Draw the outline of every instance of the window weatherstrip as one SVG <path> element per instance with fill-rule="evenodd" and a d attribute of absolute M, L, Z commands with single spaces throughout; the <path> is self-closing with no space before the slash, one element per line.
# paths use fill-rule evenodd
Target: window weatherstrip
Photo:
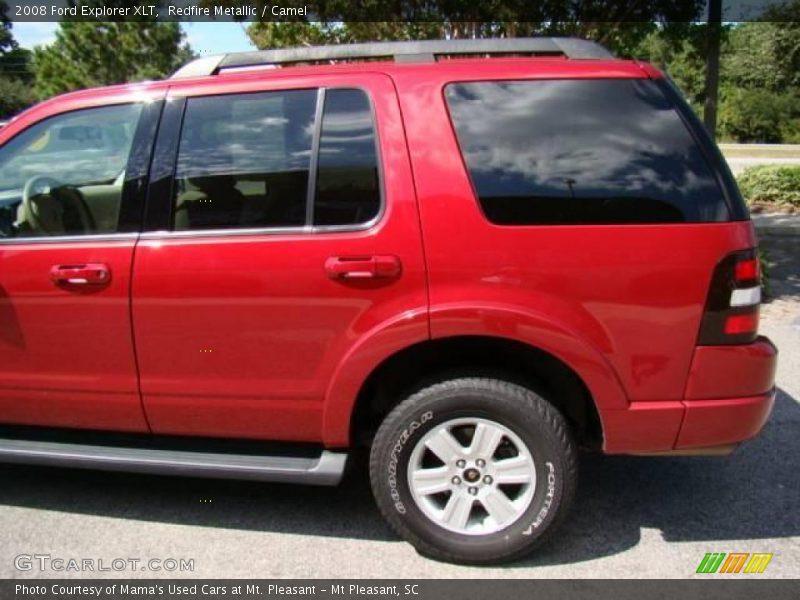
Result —
<path fill-rule="evenodd" d="M 316 193 L 317 174 L 318 170 L 320 142 L 325 99 L 325 88 L 319 88 L 317 91 L 317 100 L 315 114 L 315 119 L 309 167 L 309 177 L 307 189 L 306 208 L 306 227 L 312 227 L 314 223 L 314 209 Z"/>

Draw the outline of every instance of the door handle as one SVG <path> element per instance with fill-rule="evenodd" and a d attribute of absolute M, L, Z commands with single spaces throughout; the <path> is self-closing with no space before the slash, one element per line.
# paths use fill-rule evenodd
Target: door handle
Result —
<path fill-rule="evenodd" d="M 401 262 L 398 257 L 391 255 L 374 255 L 376 256 L 338 257 L 329 257 L 325 263 L 325 269 L 331 279 L 362 279 L 393 278 L 399 276 L 401 269 Z"/>
<path fill-rule="evenodd" d="M 93 264 L 69 265 L 56 265 L 51 268 L 50 273 L 50 278 L 53 283 L 60 286 L 99 286 L 108 284 L 111 278 L 111 273 L 110 269 L 107 265 L 99 263 L 91 263 Z"/>

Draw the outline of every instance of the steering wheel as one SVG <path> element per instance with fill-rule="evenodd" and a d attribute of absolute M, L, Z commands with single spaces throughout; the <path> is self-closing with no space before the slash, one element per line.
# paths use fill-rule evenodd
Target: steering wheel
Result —
<path fill-rule="evenodd" d="M 32 176 L 25 184 L 23 189 L 22 198 L 25 220 L 34 229 L 43 230 L 42 224 L 35 210 L 32 200 L 32 197 L 47 194 L 52 194 L 52 190 L 60 186 L 60 182 L 48 176 Z"/>
<path fill-rule="evenodd" d="M 31 228 L 50 234 L 63 232 L 49 231 L 47 226 L 43 222 L 32 199 L 37 196 L 48 195 L 53 199 L 65 204 L 72 203 L 77 211 L 84 231 L 90 231 L 94 229 L 93 218 L 81 194 L 76 188 L 66 187 L 59 181 L 49 176 L 43 175 L 32 176 L 25 184 L 22 193 L 22 203 L 25 220 Z"/>

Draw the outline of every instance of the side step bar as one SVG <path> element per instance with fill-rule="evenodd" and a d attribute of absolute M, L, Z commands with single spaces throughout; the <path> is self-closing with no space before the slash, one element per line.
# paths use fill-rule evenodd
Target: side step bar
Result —
<path fill-rule="evenodd" d="M 255 480 L 269 482 L 296 483 L 318 485 L 337 485 L 341 480 L 347 460 L 347 453 L 322 450 L 319 456 L 309 457 L 277 456 L 199 452 L 190 451 L 91 445 L 14 439 L 0 439 L 0 462 L 69 467 L 76 468 L 197 477 Z"/>

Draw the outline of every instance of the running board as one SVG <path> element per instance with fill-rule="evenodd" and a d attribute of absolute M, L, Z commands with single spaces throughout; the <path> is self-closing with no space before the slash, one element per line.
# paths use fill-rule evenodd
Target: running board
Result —
<path fill-rule="evenodd" d="M 269 482 L 296 483 L 318 485 L 336 485 L 340 482 L 346 465 L 347 453 L 322 450 L 318 456 L 306 457 L 198 452 L 191 451 L 92 445 L 13 439 L 0 439 L 0 462 L 154 474 L 199 477 L 253 480 Z"/>

